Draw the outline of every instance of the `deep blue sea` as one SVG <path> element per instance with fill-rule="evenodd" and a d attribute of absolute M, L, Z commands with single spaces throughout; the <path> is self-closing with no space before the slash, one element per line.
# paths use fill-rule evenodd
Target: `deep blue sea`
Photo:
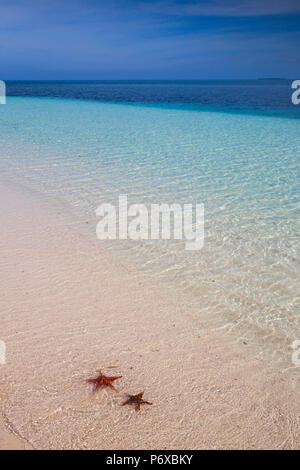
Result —
<path fill-rule="evenodd" d="M 11 96 L 52 97 L 117 102 L 140 103 L 167 103 L 182 106 L 186 104 L 202 107 L 212 106 L 229 110 L 255 112 L 287 112 L 299 117 L 300 113 L 298 107 L 292 104 L 291 97 L 292 91 L 291 86 L 292 80 L 280 79 L 260 79 L 256 80 L 230 80 L 223 81 L 217 80 L 203 81 L 40 81 L 7 81 L 7 94 Z"/>
<path fill-rule="evenodd" d="M 261 332 L 263 338 L 273 338 L 270 342 L 279 354 L 290 355 L 289 350 L 281 351 L 277 338 L 283 338 L 287 343 L 300 338 L 300 265 L 299 242 L 300 201 L 299 192 L 300 124 L 300 107 L 292 104 L 291 80 L 258 80 L 248 81 L 89 82 L 7 82 L 7 104 L 0 107 L 0 135 L 1 143 L 0 168 L 2 177 L 31 185 L 47 194 L 62 199 L 96 224 L 95 210 L 101 201 L 117 204 L 118 194 L 127 194 L 130 203 L 205 203 L 205 247 L 198 252 L 186 252 L 179 241 L 107 241 L 107 249 L 120 250 L 138 269 L 147 271 L 161 283 L 182 293 L 184 299 L 198 306 L 199 313 L 224 319 L 226 325 L 243 325 Z"/>

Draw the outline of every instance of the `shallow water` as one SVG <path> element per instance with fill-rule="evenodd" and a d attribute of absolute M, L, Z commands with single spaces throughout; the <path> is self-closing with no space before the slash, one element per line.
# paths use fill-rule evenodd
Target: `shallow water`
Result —
<path fill-rule="evenodd" d="M 280 357 L 282 344 L 273 341 L 273 335 L 288 343 L 300 337 L 299 294 L 300 261 L 299 252 L 299 190 L 300 120 L 260 113 L 222 112 L 218 109 L 202 110 L 187 105 L 175 107 L 165 104 L 138 105 L 56 98 L 20 97 L 8 97 L 6 106 L 0 106 L 1 176 L 23 182 L 69 203 L 80 220 L 89 220 L 96 228 L 97 220 L 94 211 L 101 202 L 117 203 L 119 194 L 128 194 L 128 203 L 205 203 L 205 244 L 201 251 L 186 252 L 183 241 L 105 241 L 107 249 L 119 249 L 138 270 L 148 270 L 155 279 L 172 289 L 180 290 L 188 302 L 199 305 L 199 314 L 217 318 L 226 325 L 246 322 L 249 328 L 258 328 L 263 338 L 272 337 L 272 347 Z"/>

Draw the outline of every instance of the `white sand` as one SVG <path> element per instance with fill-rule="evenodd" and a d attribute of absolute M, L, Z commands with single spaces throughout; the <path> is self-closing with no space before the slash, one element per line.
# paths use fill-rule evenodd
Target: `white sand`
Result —
<path fill-rule="evenodd" d="M 202 324 L 200 314 L 189 309 L 175 293 L 171 298 L 148 277 L 122 265 L 116 256 L 105 250 L 105 243 L 78 229 L 77 224 L 68 224 L 49 203 L 23 190 L 16 190 L 1 184 L 0 217 L 1 228 L 0 251 L 1 292 L 0 305 L 0 338 L 7 343 L 7 365 L 0 365 L 0 448 L 74 449 L 146 449 L 255 448 L 290 449 L 300 448 L 299 418 L 300 414 L 299 395 L 293 391 L 280 373 L 269 369 L 261 362 L 248 358 L 247 348 L 226 340 L 210 325 Z M 100 367 L 108 375 L 124 375 L 115 384 L 119 393 L 104 390 L 94 394 L 86 382 Z M 133 408 L 120 406 L 127 392 L 133 394 L 145 390 L 145 399 L 154 402 L 152 406 L 143 406 L 138 414 Z"/>

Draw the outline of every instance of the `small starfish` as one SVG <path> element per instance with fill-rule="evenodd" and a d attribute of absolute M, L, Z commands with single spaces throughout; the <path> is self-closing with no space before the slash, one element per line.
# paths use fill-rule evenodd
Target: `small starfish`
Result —
<path fill-rule="evenodd" d="M 109 387 L 116 391 L 116 390 L 112 383 L 110 382 L 114 382 L 112 381 L 122 378 L 122 376 L 118 376 L 110 377 L 103 375 L 101 370 L 99 370 L 99 374 L 101 374 L 96 378 L 87 380 L 87 383 L 92 383 L 94 386 L 94 392 L 95 392 L 100 389 L 105 387 Z"/>
<path fill-rule="evenodd" d="M 137 412 L 138 411 L 140 410 L 140 405 L 142 404 L 146 404 L 151 405 L 153 404 L 149 402 L 142 399 L 144 392 L 140 392 L 139 394 L 135 395 L 128 395 L 128 399 L 121 405 L 123 406 L 129 404 L 135 404 L 135 408 Z"/>

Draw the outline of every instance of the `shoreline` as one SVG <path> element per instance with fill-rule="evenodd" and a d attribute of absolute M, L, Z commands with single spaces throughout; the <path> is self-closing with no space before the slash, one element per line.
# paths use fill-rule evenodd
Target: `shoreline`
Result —
<path fill-rule="evenodd" d="M 8 433 L 2 418 L 0 422 L 0 449 L 6 445 L 32 447 L 39 449 L 201 449 L 205 448 L 278 449 L 300 449 L 299 424 L 299 395 L 280 374 L 257 359 L 250 358 L 240 344 L 232 344 L 209 324 L 204 324 L 192 307 L 188 308 L 175 293 L 172 298 L 146 274 L 137 273 L 119 261 L 112 251 L 106 252 L 105 244 L 78 230 L 49 204 L 32 194 L 0 183 L 2 233 L 0 245 L 4 297 L 0 300 L 2 326 L 0 336 L 7 344 L 7 364 L 1 367 L 0 397 L 1 415 L 18 436 Z M 94 395 L 85 382 L 101 368 L 108 375 L 123 375 L 116 385 L 118 392 L 103 390 Z M 142 392 L 153 405 L 136 413 L 134 409 L 120 406 L 127 393 Z"/>

